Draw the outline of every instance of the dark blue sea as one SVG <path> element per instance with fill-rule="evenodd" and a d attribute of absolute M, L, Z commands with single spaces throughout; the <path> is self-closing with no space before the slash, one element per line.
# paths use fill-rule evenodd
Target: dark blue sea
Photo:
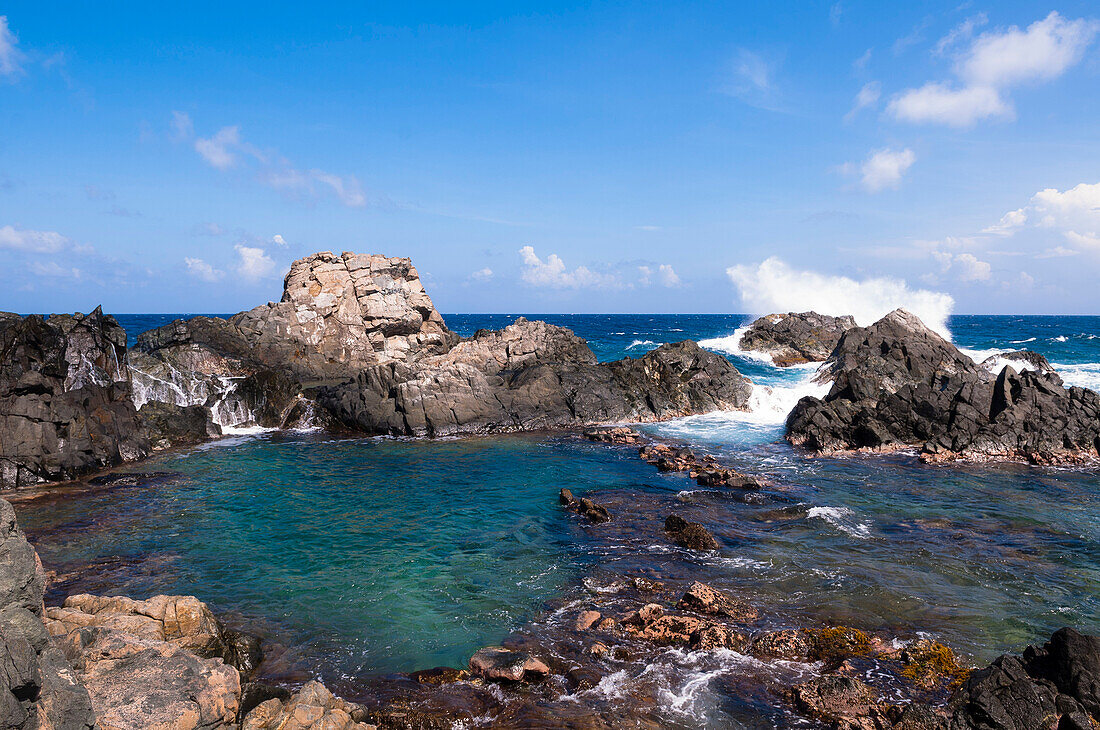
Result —
<path fill-rule="evenodd" d="M 755 603 L 775 627 L 838 622 L 899 637 L 934 636 L 977 662 L 1037 640 L 1064 625 L 1100 632 L 1100 471 L 1006 465 L 926 466 L 907 454 L 867 458 L 805 459 L 782 441 L 782 420 L 800 396 L 823 390 L 810 382 L 813 367 L 783 369 L 737 350 L 737 331 L 751 319 L 741 315 L 531 315 L 575 330 L 603 360 L 640 355 L 663 342 L 693 339 L 726 356 L 757 383 L 751 413 L 718 413 L 647 426 L 654 433 L 689 444 L 771 482 L 752 500 L 698 487 L 681 475 L 659 473 L 638 459 L 634 449 L 588 444 L 569 434 L 538 434 L 429 441 L 378 438 L 342 439 L 319 433 L 264 433 L 232 436 L 188 451 L 163 455 L 137 468 L 172 474 L 148 486 L 84 490 L 18 501 L 17 510 L 48 568 L 55 571 L 54 599 L 72 591 L 194 594 L 286 646 L 282 666 L 337 682 L 444 664 L 462 666 L 472 651 L 532 622 L 552 622 L 555 606 L 571 605 L 631 574 L 670 574 L 712 582 Z M 1100 388 L 1100 317 L 956 316 L 948 322 L 954 342 L 980 360 L 998 351 L 1029 348 L 1046 356 L 1069 384 Z M 632 533 L 609 539 L 560 510 L 555 497 L 562 486 L 631 514 Z M 660 538 L 660 523 L 671 508 L 710 526 L 724 547 L 718 556 L 700 557 L 669 549 Z M 713 722 L 705 672 L 663 675 L 671 707 L 688 724 Z M 509 324 L 517 315 L 446 315 L 448 326 L 464 335 Z M 119 315 L 131 336 L 181 315 Z"/>

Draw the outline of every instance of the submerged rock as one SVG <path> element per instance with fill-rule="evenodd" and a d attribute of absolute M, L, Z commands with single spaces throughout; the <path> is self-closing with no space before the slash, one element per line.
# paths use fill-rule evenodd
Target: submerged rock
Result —
<path fill-rule="evenodd" d="M 471 674 L 492 680 L 513 682 L 532 681 L 544 678 L 549 675 L 550 669 L 544 662 L 524 652 L 511 650 L 500 647 L 487 647 L 479 650 L 470 658 L 469 665 Z"/>
<path fill-rule="evenodd" d="M 810 362 L 820 362 L 829 357 L 844 332 L 857 324 L 852 316 L 834 317 L 813 312 L 772 314 L 756 319 L 742 336 L 738 344 L 742 350 L 768 353 L 776 366 L 783 367 Z"/>
<path fill-rule="evenodd" d="M 1065 388 L 1057 375 L 1028 371 L 1017 373 L 1007 366 L 995 377 L 907 312 L 897 309 L 870 327 L 847 330 L 830 357 L 821 376 L 835 379 L 826 398 L 802 398 L 787 419 L 787 438 L 791 443 L 822 453 L 856 450 L 886 450 L 916 446 L 931 461 L 957 458 L 1026 460 L 1038 463 L 1052 463 L 1097 458 L 1100 441 L 1100 394 L 1078 387 Z"/>
<path fill-rule="evenodd" d="M 719 543 L 705 527 L 698 523 L 687 521 L 677 515 L 669 515 L 664 524 L 664 529 L 666 533 L 673 542 L 681 547 L 693 550 L 708 551 L 720 549 Z"/>
<path fill-rule="evenodd" d="M 18 526 L 13 508 L 7 501 L 0 499 L 0 727 L 24 730 L 39 728 L 54 730 L 90 730 L 97 725 L 90 694 L 75 678 L 73 669 L 58 646 L 52 641 L 43 622 L 43 597 L 45 581 L 37 555 Z"/>
<path fill-rule="evenodd" d="M 116 321 L 98 308 L 87 315 L 22 316 L 0 312 L 0 489 L 73 479 L 96 470 L 146 456 L 150 446 L 138 425 L 127 364 L 126 334 Z"/>

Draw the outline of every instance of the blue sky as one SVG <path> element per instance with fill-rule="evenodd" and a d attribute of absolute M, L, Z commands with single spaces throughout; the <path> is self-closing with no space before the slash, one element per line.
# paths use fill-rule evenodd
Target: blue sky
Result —
<path fill-rule="evenodd" d="M 1099 313 L 1100 247 L 1100 10 L 1094 3 L 888 4 L 842 0 L 838 3 L 555 3 L 254 5 L 193 3 L 185 5 L 0 3 L 0 310 L 85 311 L 100 303 L 113 312 L 238 311 L 278 297 L 288 262 L 318 249 L 411 255 L 442 312 L 731 312 L 812 307 L 836 310 L 930 300 L 959 312 Z"/>

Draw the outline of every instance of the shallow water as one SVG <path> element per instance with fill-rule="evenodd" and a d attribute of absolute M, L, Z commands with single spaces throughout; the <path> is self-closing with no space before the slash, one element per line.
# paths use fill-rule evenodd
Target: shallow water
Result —
<path fill-rule="evenodd" d="M 319 434 L 271 434 L 232 438 L 142 464 L 139 469 L 172 472 L 147 486 L 57 492 L 16 503 L 19 516 L 56 579 L 51 599 L 80 590 L 142 596 L 161 592 L 193 594 L 287 648 L 267 673 L 292 679 L 314 674 L 336 683 L 442 664 L 462 666 L 472 651 L 521 628 L 549 634 L 572 619 L 560 606 L 576 606 L 628 575 L 657 575 L 672 582 L 702 579 L 745 596 L 763 610 L 762 627 L 836 621 L 905 638 L 930 633 L 979 662 L 1034 641 L 1063 625 L 1100 631 L 1100 472 L 1018 466 L 928 466 L 905 454 L 874 458 L 806 459 L 782 442 L 782 419 L 800 395 L 814 391 L 813 368 L 776 369 L 763 359 L 737 352 L 733 336 L 742 316 L 546 316 L 588 338 L 601 359 L 641 354 L 658 342 L 695 338 L 726 354 L 758 384 L 754 414 L 713 414 L 644 427 L 656 435 L 686 443 L 771 482 L 757 494 L 700 489 L 683 475 L 658 473 L 628 448 L 589 444 L 568 433 L 451 440 L 335 439 Z M 950 321 L 956 343 L 973 351 L 1029 347 L 1047 355 L 1069 381 L 1085 385 L 1100 371 L 1100 318 L 955 318 Z M 636 683 L 657 677 L 669 713 L 679 706 L 698 723 L 728 716 L 731 692 L 741 713 L 758 712 L 748 690 L 727 687 L 750 661 L 742 657 L 669 657 L 649 666 L 622 669 Z M 670 510 L 709 525 L 724 547 L 718 556 L 696 556 L 667 545 L 659 528 Z M 597 528 L 583 524 L 556 504 L 562 486 L 607 504 L 617 519 Z M 447 321 L 463 334 L 508 323 L 510 316 L 448 316 Z"/>

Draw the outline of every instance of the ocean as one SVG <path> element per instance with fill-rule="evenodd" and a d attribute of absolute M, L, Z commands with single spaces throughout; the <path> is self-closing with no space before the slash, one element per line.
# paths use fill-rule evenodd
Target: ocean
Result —
<path fill-rule="evenodd" d="M 166 474 L 143 487 L 74 488 L 16 501 L 19 518 L 54 577 L 48 602 L 74 592 L 195 594 L 221 613 L 259 630 L 279 651 L 266 672 L 274 679 L 297 681 L 316 676 L 351 695 L 372 678 L 439 665 L 463 666 L 473 650 L 519 631 L 553 633 L 593 596 L 632 575 L 701 579 L 753 602 L 774 628 L 836 622 L 905 639 L 932 635 L 977 664 L 1040 639 L 1062 625 L 1100 632 L 1100 471 L 1008 465 L 924 465 L 911 455 L 807 459 L 782 441 L 784 416 L 802 395 L 825 392 L 811 381 L 814 367 L 775 368 L 766 357 L 741 352 L 736 345 L 745 315 L 530 315 L 575 330 L 603 360 L 639 356 L 661 343 L 691 338 L 724 355 L 756 383 L 752 412 L 710 414 L 642 427 L 656 435 L 687 444 L 769 482 L 760 492 L 733 494 L 699 487 L 681 474 L 661 474 L 638 458 L 634 448 L 590 444 L 572 434 L 546 433 L 424 441 L 387 438 L 338 438 L 318 432 L 243 434 L 154 458 L 134 468 Z M 1068 384 L 1100 389 L 1100 317 L 954 316 L 948 323 L 954 342 L 978 360 L 1004 350 L 1032 349 L 1046 356 Z M 623 672 L 635 682 L 657 682 L 671 725 L 723 724 L 748 704 L 727 701 L 732 689 L 721 677 L 744 670 L 745 658 L 726 651 L 712 656 L 667 656 Z M 717 555 L 698 556 L 672 547 L 660 536 L 660 524 L 671 509 L 709 525 L 724 547 Z M 562 486 L 608 506 L 617 519 L 594 529 L 558 507 L 557 492 Z M 509 323 L 518 315 L 445 315 L 449 327 L 464 335 Z M 120 315 L 131 336 L 182 315 Z M 607 702 L 622 688 L 607 685 Z"/>

